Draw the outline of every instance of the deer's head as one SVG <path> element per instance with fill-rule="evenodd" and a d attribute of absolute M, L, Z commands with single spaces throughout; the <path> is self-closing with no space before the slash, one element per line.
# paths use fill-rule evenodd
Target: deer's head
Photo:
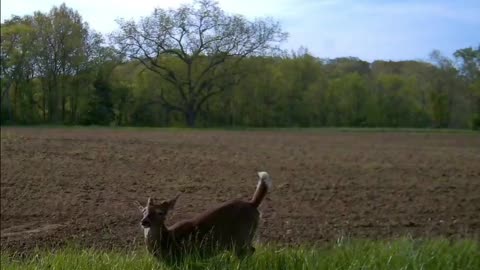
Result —
<path fill-rule="evenodd" d="M 173 209 L 176 202 L 179 196 L 177 195 L 176 197 L 170 200 L 163 201 L 160 203 L 154 203 L 153 199 L 149 197 L 145 207 L 140 204 L 141 203 L 136 202 L 139 209 L 143 215 L 141 222 L 141 224 L 144 228 L 148 228 L 161 225 L 163 224 L 169 211 Z"/>

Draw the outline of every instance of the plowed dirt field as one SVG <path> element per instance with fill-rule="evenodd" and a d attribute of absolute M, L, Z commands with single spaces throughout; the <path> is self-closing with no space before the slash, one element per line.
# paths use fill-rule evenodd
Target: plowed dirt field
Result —
<path fill-rule="evenodd" d="M 257 183 L 256 171 L 265 170 L 272 175 L 274 187 L 260 207 L 264 217 L 259 229 L 259 241 L 278 244 L 321 243 L 333 241 L 342 236 L 357 238 L 383 239 L 406 235 L 417 237 L 445 236 L 450 237 L 476 236 L 480 231 L 480 135 L 476 133 L 455 134 L 387 132 L 290 131 L 178 131 L 109 129 L 1 128 L 1 249 L 27 250 L 35 246 L 48 247 L 61 246 L 71 241 L 90 247 L 129 247 L 141 245 L 143 236 L 139 223 L 141 215 L 133 203 L 136 199 L 144 203 L 148 195 L 160 199 L 169 199 L 181 192 L 176 209 L 168 220 L 169 224 L 182 218 L 189 217 L 216 204 L 235 197 L 250 198 Z"/>

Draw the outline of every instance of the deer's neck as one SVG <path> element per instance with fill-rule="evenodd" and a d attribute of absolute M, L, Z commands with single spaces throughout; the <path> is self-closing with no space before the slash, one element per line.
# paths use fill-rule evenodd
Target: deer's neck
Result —
<path fill-rule="evenodd" d="M 156 256 L 160 256 L 171 248 L 171 237 L 170 233 L 163 223 L 161 226 L 153 226 L 149 228 L 144 228 L 145 243 L 149 252 Z"/>

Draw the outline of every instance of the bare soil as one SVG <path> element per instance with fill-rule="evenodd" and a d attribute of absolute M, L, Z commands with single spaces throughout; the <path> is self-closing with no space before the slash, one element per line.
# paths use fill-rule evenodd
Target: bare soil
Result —
<path fill-rule="evenodd" d="M 259 242 L 285 245 L 296 244 L 321 244 L 333 241 L 341 237 L 385 239 L 408 235 L 415 237 L 477 237 L 480 232 L 480 134 L 403 133 L 399 132 L 278 131 L 172 131 L 150 130 L 3 128 L 1 134 L 1 250 L 23 251 L 36 247 L 58 247 L 70 242 L 89 247 L 106 248 L 129 248 L 141 245 L 144 237 L 139 224 L 141 216 L 133 202 L 137 200 L 144 203 L 149 195 L 158 199 L 169 199 L 181 192 L 177 206 L 167 223 L 191 216 L 216 204 L 236 197 L 251 198 L 257 182 L 256 171 L 265 170 L 271 174 L 275 185 L 261 206 L 263 221 L 259 229 Z"/>

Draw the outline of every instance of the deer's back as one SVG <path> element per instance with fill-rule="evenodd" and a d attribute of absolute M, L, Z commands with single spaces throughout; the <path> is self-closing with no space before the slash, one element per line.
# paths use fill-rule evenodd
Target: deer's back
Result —
<path fill-rule="evenodd" d="M 222 246 L 228 245 L 243 246 L 249 245 L 254 235 L 259 219 L 259 211 L 248 202 L 240 200 L 232 200 L 202 213 L 191 219 L 182 221 L 175 224 L 169 228 L 176 238 L 181 241 L 195 239 L 202 241 L 202 243 L 209 242 L 213 242 Z"/>

